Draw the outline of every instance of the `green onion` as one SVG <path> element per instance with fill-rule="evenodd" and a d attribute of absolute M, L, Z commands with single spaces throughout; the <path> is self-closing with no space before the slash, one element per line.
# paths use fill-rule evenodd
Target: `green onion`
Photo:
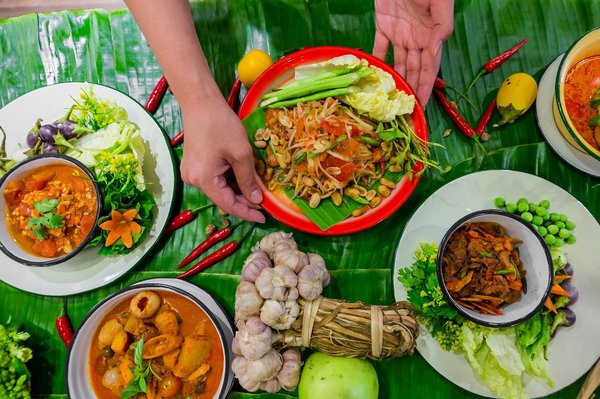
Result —
<path fill-rule="evenodd" d="M 495 275 L 500 275 L 513 274 L 515 273 L 514 270 L 502 269 L 501 269 L 494 272 Z"/>

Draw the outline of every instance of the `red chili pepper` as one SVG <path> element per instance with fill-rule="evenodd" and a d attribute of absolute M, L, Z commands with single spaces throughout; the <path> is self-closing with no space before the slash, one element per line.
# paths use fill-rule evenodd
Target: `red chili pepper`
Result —
<path fill-rule="evenodd" d="M 150 95 L 146 103 L 145 108 L 149 113 L 154 114 L 157 110 L 166 92 L 168 87 L 168 83 L 166 79 L 163 74 L 159 80 Z"/>
<path fill-rule="evenodd" d="M 456 107 L 455 108 L 439 89 L 434 89 L 433 91 L 436 96 L 437 97 L 446 113 L 448 114 L 454 123 L 461 131 L 466 137 L 471 138 L 475 135 L 475 131 L 459 112 Z"/>
<path fill-rule="evenodd" d="M 238 249 L 240 247 L 236 241 L 231 241 L 213 253 L 201 260 L 197 263 L 191 268 L 185 272 L 177 276 L 178 279 L 184 279 L 193 276 L 220 261 L 226 258 Z"/>
<path fill-rule="evenodd" d="M 173 217 L 171 221 L 165 230 L 166 233 L 169 233 L 189 223 L 194 220 L 197 214 L 202 210 L 210 208 L 214 206 L 214 204 L 209 204 L 193 209 L 189 209 L 184 211 Z"/>
<path fill-rule="evenodd" d="M 225 239 L 230 236 L 233 230 L 228 227 L 225 227 L 215 232 L 202 242 L 198 246 L 192 250 L 188 256 L 182 260 L 182 261 L 178 266 L 179 270 L 197 258 L 207 250 L 217 243 Z"/>
<path fill-rule="evenodd" d="M 491 73 L 511 57 L 523 47 L 527 41 L 527 38 L 525 38 L 515 46 L 501 54 L 491 59 L 483 65 L 483 67 L 487 73 Z"/>
<path fill-rule="evenodd" d="M 240 77 L 236 77 L 233 85 L 229 94 L 227 101 L 228 105 L 236 112 L 237 112 L 237 106 L 239 95 L 240 90 L 242 84 L 239 78 Z"/>
<path fill-rule="evenodd" d="M 60 337 L 64 343 L 67 348 L 70 346 L 71 341 L 73 337 L 74 332 L 67 314 L 66 311 L 66 298 L 63 298 L 63 302 L 60 313 L 56 320 L 56 328 Z"/>
<path fill-rule="evenodd" d="M 442 78 L 438 77 L 437 76 L 434 82 L 434 87 L 438 89 L 442 89 L 446 88 L 447 84 L 446 83 Z"/>
<path fill-rule="evenodd" d="M 493 115 L 496 109 L 496 103 L 497 105 L 496 97 L 494 97 L 482 115 L 477 124 L 475 129 L 475 133 L 480 136 L 483 134 Z"/>
<path fill-rule="evenodd" d="M 183 130 L 180 132 L 172 138 L 170 142 L 172 148 L 176 146 L 182 141 L 183 141 L 184 136 L 184 132 Z"/>
<path fill-rule="evenodd" d="M 480 77 L 484 75 L 488 74 L 492 72 L 499 67 L 510 58 L 523 47 L 527 41 L 527 37 L 520 42 L 516 45 L 510 49 L 495 57 L 486 62 L 478 72 L 472 81 L 462 93 L 462 94 L 466 94 Z"/>

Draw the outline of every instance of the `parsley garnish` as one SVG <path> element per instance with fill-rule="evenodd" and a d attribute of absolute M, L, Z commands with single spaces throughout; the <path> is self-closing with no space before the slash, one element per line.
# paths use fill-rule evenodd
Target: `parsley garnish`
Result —
<path fill-rule="evenodd" d="M 59 228 L 63 226 L 62 215 L 51 213 L 55 211 L 58 205 L 59 201 L 58 199 L 45 199 L 40 202 L 34 202 L 34 209 L 40 213 L 40 217 L 30 217 L 28 220 L 27 228 L 32 231 L 38 240 L 44 240 L 49 235 L 45 228 L 51 229 L 52 228 Z"/>

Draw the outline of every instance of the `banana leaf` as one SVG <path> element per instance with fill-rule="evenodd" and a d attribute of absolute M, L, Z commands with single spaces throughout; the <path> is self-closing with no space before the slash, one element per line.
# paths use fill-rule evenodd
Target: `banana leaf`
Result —
<path fill-rule="evenodd" d="M 457 131 L 436 101 L 431 100 L 426 109 L 430 140 L 444 146 L 432 148 L 433 157 L 444 167 L 451 167 L 448 172 L 431 171 L 426 174 L 409 200 L 389 219 L 366 231 L 349 236 L 317 237 L 295 231 L 294 236 L 302 250 L 323 254 L 332 274 L 332 282 L 325 292 L 327 296 L 374 304 L 388 304 L 394 301 L 392 273 L 397 243 L 411 214 L 431 193 L 444 184 L 466 174 L 485 169 L 513 169 L 537 175 L 567 189 L 600 220 L 600 180 L 581 173 L 556 156 L 539 132 L 533 109 L 513 124 L 491 131 L 491 139 L 480 146 Z M 74 80 L 106 84 L 128 94 L 143 104 L 161 75 L 160 69 L 129 11 L 83 10 L 29 15 L 0 21 L 0 106 L 40 86 Z M 506 75 L 523 70 L 539 79 L 547 65 L 583 33 L 600 24 L 600 9 L 595 0 L 455 0 L 455 34 L 444 44 L 441 71 L 443 78 L 454 87 L 465 88 L 484 62 L 528 36 L 529 40 L 522 50 L 493 73 L 480 79 L 469 93 L 476 107 L 460 102 L 460 110 L 473 125 Z M 373 2 L 362 0 L 203 0 L 192 3 L 194 20 L 208 60 L 221 91 L 226 94 L 234 81 L 236 63 L 249 48 L 262 48 L 276 58 L 283 53 L 306 46 L 339 45 L 371 51 L 375 29 Z M 59 313 L 62 299 L 26 293 L 0 282 L 0 322 L 12 318 L 32 335 L 28 343 L 33 349 L 35 358 L 28 365 L 33 375 L 32 390 L 35 398 L 65 397 L 66 389 L 64 380 L 66 351 L 55 331 L 55 318 Z M 138 265 L 122 278 L 94 291 L 68 297 L 68 312 L 75 328 L 95 304 L 113 292 L 134 282 L 150 278 L 175 276 L 178 262 L 206 236 L 204 227 L 210 223 L 219 224 L 221 218 L 215 208 L 202 212 L 195 221 L 167 237 Z M 419 354 L 374 363 L 379 377 L 381 398 L 477 398 L 439 375 Z M 269 217 L 264 225 L 256 226 L 246 223 L 234 231 L 234 239 L 242 239 L 241 248 L 234 255 L 190 280 L 215 296 L 233 314 L 235 289 L 243 261 L 256 241 L 269 232 L 289 229 Z M 155 116 L 166 132 L 173 136 L 182 129 L 180 109 L 175 98 L 168 93 Z M 178 208 L 187 210 L 209 202 L 196 188 L 181 183 L 177 186 Z M 296 392 L 249 394 L 236 385 L 230 398 L 288 398 L 297 396 Z M 555 398 L 574 398 L 584 378 L 550 397 Z"/>

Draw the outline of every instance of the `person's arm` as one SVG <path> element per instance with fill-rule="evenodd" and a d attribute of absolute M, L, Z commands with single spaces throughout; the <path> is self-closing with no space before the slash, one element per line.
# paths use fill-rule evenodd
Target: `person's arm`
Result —
<path fill-rule="evenodd" d="M 375 0 L 376 27 L 373 54 L 384 61 L 391 43 L 393 49 L 395 69 L 405 78 L 424 106 L 429 100 L 440 65 L 442 44 L 453 32 L 454 0 Z"/>
<path fill-rule="evenodd" d="M 219 90 L 204 56 L 194 25 L 188 0 L 151 1 L 143 0 L 125 0 L 152 49 L 167 80 L 181 107 L 185 134 L 184 152 L 181 164 L 181 175 L 184 182 L 198 187 L 223 211 L 246 220 L 264 222 L 264 215 L 256 209 L 263 198 L 257 185 L 252 152 L 246 133 L 236 114 L 231 110 Z M 229 168 L 233 170 L 241 195 L 236 193 L 226 182 L 225 175 Z"/>

